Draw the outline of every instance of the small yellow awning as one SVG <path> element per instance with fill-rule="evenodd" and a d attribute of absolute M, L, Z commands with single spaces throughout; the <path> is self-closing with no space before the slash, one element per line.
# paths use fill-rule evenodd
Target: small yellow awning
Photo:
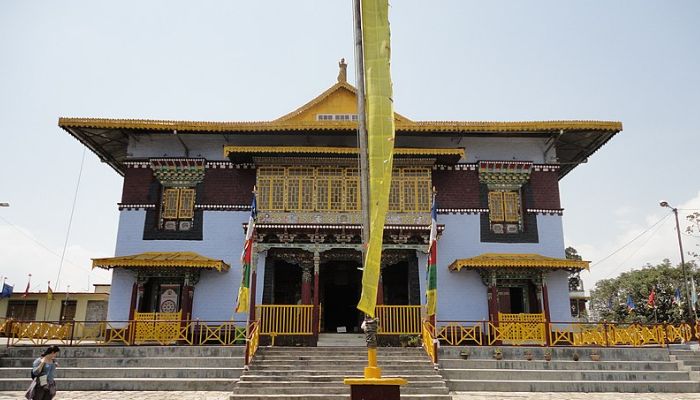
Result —
<path fill-rule="evenodd" d="M 102 268 L 106 269 L 115 268 L 134 268 L 138 267 L 145 268 L 190 268 L 213 269 L 220 271 L 228 270 L 230 266 L 222 260 L 217 260 L 206 257 L 194 252 L 147 252 L 133 255 L 107 258 L 97 258 L 93 259 L 93 268 Z"/>
<path fill-rule="evenodd" d="M 530 268 L 553 269 L 572 269 L 581 270 L 589 268 L 590 261 L 573 260 L 558 258 L 548 257 L 536 254 L 485 253 L 475 257 L 455 260 L 448 268 L 452 271 L 458 271 L 464 268 L 472 269 L 473 268 Z"/>

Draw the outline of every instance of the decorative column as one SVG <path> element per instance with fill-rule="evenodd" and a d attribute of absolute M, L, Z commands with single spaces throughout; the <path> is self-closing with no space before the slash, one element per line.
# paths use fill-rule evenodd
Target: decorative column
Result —
<path fill-rule="evenodd" d="M 313 265 L 302 265 L 302 271 L 301 294 L 301 303 L 307 305 L 312 304 L 312 287 Z"/>
<path fill-rule="evenodd" d="M 543 308 L 545 323 L 545 341 L 547 346 L 551 345 L 550 344 L 550 334 L 549 323 L 551 322 L 550 313 L 548 294 L 547 286 L 546 281 L 546 275 L 543 271 L 541 276 L 542 298 Z"/>
<path fill-rule="evenodd" d="M 135 281 L 132 286 L 132 292 L 131 296 L 129 314 L 128 319 L 133 321 L 135 312 L 137 305 L 137 301 L 139 289 L 139 284 Z"/>
<path fill-rule="evenodd" d="M 488 280 L 489 283 L 488 288 L 488 293 L 487 295 L 488 299 L 489 321 L 495 324 L 498 322 L 498 293 L 496 273 L 490 270 Z"/>
<path fill-rule="evenodd" d="M 383 279 L 382 277 L 384 268 L 385 268 L 385 264 L 381 262 L 380 267 L 378 285 L 377 292 L 377 296 L 376 305 L 383 305 L 384 303 Z"/>
<path fill-rule="evenodd" d="M 252 254 L 250 278 L 250 287 L 249 291 L 250 295 L 249 303 L 250 307 L 249 309 L 248 326 L 252 322 L 256 320 L 256 289 L 257 267 L 258 255 L 256 251 L 256 243 L 254 240 L 251 245 L 252 247 Z"/>
<path fill-rule="evenodd" d="M 320 259 L 320 252 L 316 249 L 313 254 L 313 267 L 314 277 L 313 302 L 314 307 L 313 310 L 313 319 L 312 321 L 313 325 L 312 329 L 314 333 L 314 338 L 317 343 L 318 339 L 320 325 L 319 322 L 320 321 L 319 292 L 319 281 Z"/>

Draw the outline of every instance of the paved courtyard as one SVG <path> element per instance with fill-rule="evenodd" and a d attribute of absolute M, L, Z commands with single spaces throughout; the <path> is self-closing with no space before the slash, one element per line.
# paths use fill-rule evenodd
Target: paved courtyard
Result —
<path fill-rule="evenodd" d="M 494 392 L 461 392 L 452 394 L 454 400 L 592 400 L 615 400 L 627 397 L 633 396 L 635 400 L 700 400 L 700 393 L 683 393 L 679 394 L 673 393 L 553 393 Z M 146 400 L 167 399 L 190 400 L 228 400 L 230 392 L 178 392 L 174 391 L 164 392 L 124 392 L 114 391 L 94 392 L 88 391 L 59 392 L 55 400 L 123 400 L 142 399 Z M 0 392 L 0 400 L 17 400 L 24 399 L 23 392 Z"/>

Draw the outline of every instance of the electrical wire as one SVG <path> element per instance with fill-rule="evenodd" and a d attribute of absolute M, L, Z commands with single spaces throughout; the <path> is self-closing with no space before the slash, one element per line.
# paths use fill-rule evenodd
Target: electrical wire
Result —
<path fill-rule="evenodd" d="M 640 246 L 626 257 L 626 258 L 615 267 L 608 272 L 602 279 L 607 279 L 612 273 L 616 271 L 625 264 L 635 255 L 643 248 L 646 246 L 646 245 L 664 225 L 665 224 L 661 223 L 656 228 Z M 663 218 L 662 221 L 666 221 L 666 218 Z"/>
<path fill-rule="evenodd" d="M 86 152 L 86 147 L 84 147 L 78 176 L 75 189 L 69 220 L 65 238 L 64 245 L 59 265 L 55 286 L 58 289 L 59 286 L 61 273 L 69 239 L 77 200 L 84 164 Z"/>
<path fill-rule="evenodd" d="M 604 258 L 591 265 L 591 267 L 598 265 L 619 252 L 631 244 L 642 236 L 648 232 L 671 215 L 671 212 L 657 221 L 631 240 Z"/>
<path fill-rule="evenodd" d="M 4 221 L 6 224 L 31 241 L 36 245 L 42 248 L 53 255 L 60 258 L 62 256 L 53 250 L 49 247 L 26 233 L 21 229 L 17 226 L 5 218 L 0 215 L 0 220 Z M 84 271 L 93 272 L 89 269 L 79 265 L 75 262 L 70 260 L 64 260 L 69 264 Z"/>

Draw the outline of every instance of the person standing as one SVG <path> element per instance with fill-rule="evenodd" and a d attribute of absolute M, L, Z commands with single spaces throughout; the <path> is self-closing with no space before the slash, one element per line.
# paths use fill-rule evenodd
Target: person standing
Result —
<path fill-rule="evenodd" d="M 34 390 L 33 390 L 29 399 L 34 400 L 52 400 L 56 393 L 55 374 L 57 366 L 56 359 L 60 350 L 59 347 L 54 345 L 49 347 L 33 362 L 32 377 L 36 379 Z"/>

